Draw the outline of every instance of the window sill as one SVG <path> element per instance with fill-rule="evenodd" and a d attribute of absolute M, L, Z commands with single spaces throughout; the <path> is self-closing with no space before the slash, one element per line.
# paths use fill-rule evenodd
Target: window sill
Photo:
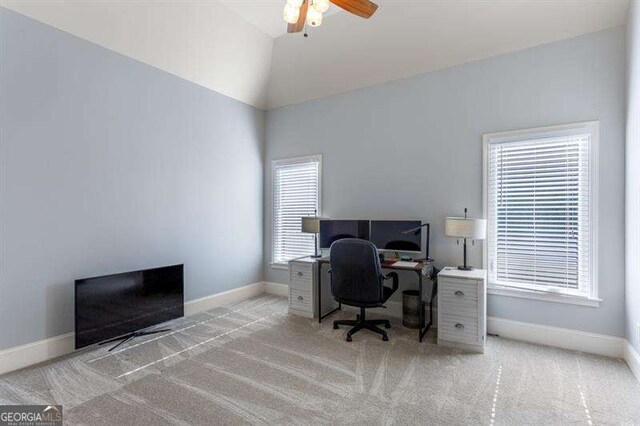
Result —
<path fill-rule="evenodd" d="M 272 262 L 270 265 L 272 269 L 289 270 L 289 266 L 288 263 L 276 263 Z"/>
<path fill-rule="evenodd" d="M 489 286 L 487 292 L 492 295 L 521 298 L 531 299 L 559 303 L 571 304 L 592 307 L 599 307 L 600 303 L 603 299 L 557 293 L 520 289 L 509 288 L 501 286 Z"/>

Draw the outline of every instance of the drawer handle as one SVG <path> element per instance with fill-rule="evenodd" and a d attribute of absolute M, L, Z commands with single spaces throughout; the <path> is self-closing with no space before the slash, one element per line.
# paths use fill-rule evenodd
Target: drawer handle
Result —
<path fill-rule="evenodd" d="M 464 292 L 459 290 L 455 292 L 455 295 L 458 296 L 464 296 Z"/>
<path fill-rule="evenodd" d="M 299 276 L 303 276 L 304 275 L 303 272 L 298 272 L 297 275 Z"/>
<path fill-rule="evenodd" d="M 298 300 L 302 301 L 303 300 L 304 300 L 303 296 L 298 296 Z"/>
<path fill-rule="evenodd" d="M 464 325 L 460 323 L 456 323 L 455 326 L 458 329 L 464 329 Z"/>

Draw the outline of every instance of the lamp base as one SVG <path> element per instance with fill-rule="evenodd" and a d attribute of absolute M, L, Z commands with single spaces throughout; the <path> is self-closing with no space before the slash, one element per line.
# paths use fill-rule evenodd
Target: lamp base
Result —
<path fill-rule="evenodd" d="M 459 270 L 468 271 L 474 270 L 474 267 L 470 266 L 459 266 L 457 267 Z"/>

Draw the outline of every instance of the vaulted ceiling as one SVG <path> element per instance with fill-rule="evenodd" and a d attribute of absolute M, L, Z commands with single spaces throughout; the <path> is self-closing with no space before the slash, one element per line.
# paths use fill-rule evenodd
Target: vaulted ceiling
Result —
<path fill-rule="evenodd" d="M 0 5 L 239 100 L 261 108 L 274 108 L 469 62 L 625 24 L 629 0 L 376 0 L 380 7 L 372 19 L 364 20 L 333 7 L 321 27 L 312 29 L 307 39 L 298 34 L 286 34 L 282 13 L 285 0 L 178 0 L 156 1 L 86 0 L 1 0 Z"/>
<path fill-rule="evenodd" d="M 376 14 L 368 21 L 343 12 L 331 17 L 307 38 L 296 36 L 281 36 L 275 40 L 268 90 L 268 106 L 276 107 L 427 72 L 600 30 L 625 24 L 628 5 L 627 1 L 607 0 L 388 0 L 382 1 Z"/>

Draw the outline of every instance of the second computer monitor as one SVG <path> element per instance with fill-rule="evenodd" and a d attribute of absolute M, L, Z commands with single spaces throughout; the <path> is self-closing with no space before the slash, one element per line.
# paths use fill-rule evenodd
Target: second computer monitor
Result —
<path fill-rule="evenodd" d="M 346 238 L 357 238 L 367 240 L 369 240 L 369 220 L 320 220 L 320 248 L 325 249 L 330 248 L 332 243 L 338 240 Z"/>
<path fill-rule="evenodd" d="M 403 252 L 411 252 L 420 253 L 422 250 L 422 242 L 421 221 L 382 220 L 371 221 L 370 241 L 380 250 Z M 413 229 L 415 229 L 411 232 L 406 232 Z"/>

